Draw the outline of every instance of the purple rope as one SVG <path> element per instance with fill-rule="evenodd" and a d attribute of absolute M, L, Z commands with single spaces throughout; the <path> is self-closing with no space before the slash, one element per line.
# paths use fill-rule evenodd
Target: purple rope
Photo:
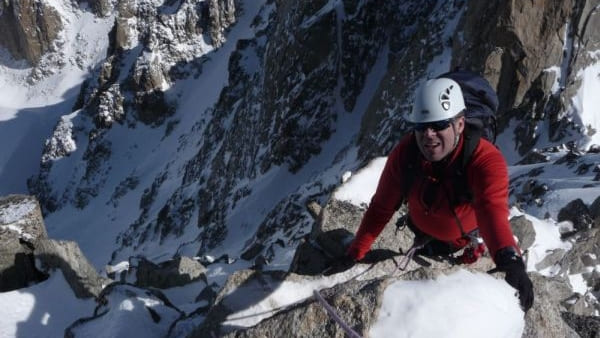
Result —
<path fill-rule="evenodd" d="M 421 245 L 415 246 L 413 245 L 409 250 L 405 256 L 401 259 L 398 265 L 398 269 L 402 271 L 406 271 L 405 270 L 413 257 L 416 251 L 424 246 L 425 245 Z"/>
<path fill-rule="evenodd" d="M 319 301 L 329 315 L 351 338 L 363 338 L 355 331 L 342 320 L 337 313 L 334 308 L 329 305 L 317 290 L 314 290 L 314 294 L 315 298 Z"/>

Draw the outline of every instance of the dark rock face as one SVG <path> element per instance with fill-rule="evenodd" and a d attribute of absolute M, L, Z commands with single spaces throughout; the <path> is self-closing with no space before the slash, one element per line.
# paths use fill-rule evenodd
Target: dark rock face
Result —
<path fill-rule="evenodd" d="M 487 2 L 469 1 L 460 32 L 454 40 L 453 65 L 467 66 L 482 72 L 497 90 L 500 101 L 499 126 L 501 130 L 507 126 L 509 119 L 515 118 L 521 122 L 515 130 L 518 150 L 523 155 L 533 147 L 539 136 L 536 130 L 536 123 L 545 120 L 550 121 L 550 139 L 556 141 L 583 128 L 569 121 L 566 109 L 572 96 L 579 86 L 569 85 L 581 81 L 577 72 L 593 63 L 589 54 L 598 49 L 599 31 L 589 29 L 598 25 L 597 7 L 594 1 L 582 1 L 573 0 L 560 2 L 548 1 L 535 2 Z M 560 69 L 553 71 L 547 70 L 554 66 Z"/>
<path fill-rule="evenodd" d="M 387 28 L 385 31 L 388 38 L 387 50 L 381 49 L 383 58 L 387 57 L 387 67 L 362 118 L 360 135 L 357 141 L 359 148 L 359 156 L 363 164 L 375 156 L 387 155 L 409 128 L 402 118 L 411 110 L 413 92 L 421 78 L 429 78 L 439 75 L 428 69 L 428 65 L 437 57 L 439 57 L 447 46 L 451 45 L 453 38 L 448 32 L 452 32 L 456 29 L 455 25 L 464 2 L 446 2 L 438 6 L 436 1 L 409 2 L 387 1 L 391 15 L 377 14 L 384 19 L 375 17 L 371 14 L 364 14 L 370 20 L 359 21 L 357 29 L 363 31 L 363 27 L 375 21 Z M 355 44 L 350 45 L 355 49 L 360 45 L 359 51 L 373 44 L 368 37 L 356 37 Z M 354 72 L 367 67 L 350 67 Z M 369 13 L 368 6 L 362 6 L 360 10 Z M 367 31 L 367 33 L 376 34 L 378 29 Z M 361 65 L 363 61 L 353 60 Z M 346 1 L 347 6 L 354 2 Z"/>
<path fill-rule="evenodd" d="M 600 197 L 597 197 L 592 203 L 589 208 L 590 214 L 590 216 L 594 219 L 595 225 L 597 227 L 600 223 Z"/>
<path fill-rule="evenodd" d="M 593 219 L 587 206 L 581 199 L 577 199 L 572 201 L 560 210 L 558 214 L 558 221 L 563 221 L 568 220 L 572 222 L 576 230 L 586 230 L 590 228 L 593 224 Z"/>
<path fill-rule="evenodd" d="M 53 49 L 53 43 L 57 37 L 62 27 L 62 21 L 57 11 L 50 5 L 44 1 L 22 0 L 12 0 L 8 1 L 3 1 L 0 5 L 0 37 L 0 44 L 9 50 L 15 59 L 25 59 L 32 64 L 37 64 L 43 54 Z"/>
<path fill-rule="evenodd" d="M 108 164 L 112 154 L 112 141 L 105 136 L 114 124 L 125 125 L 132 128 L 140 122 L 154 128 L 159 127 L 176 112 L 177 102 L 165 93 L 173 82 L 181 77 L 192 76 L 186 68 L 189 62 L 191 68 L 202 65 L 203 55 L 223 44 L 229 27 L 235 23 L 238 14 L 233 0 L 202 1 L 188 0 L 180 2 L 170 2 L 161 7 L 150 1 L 119 1 L 115 8 L 115 25 L 109 36 L 110 41 L 109 54 L 99 69 L 82 86 L 76 109 L 83 109 L 83 113 L 65 129 L 65 123 L 59 123 L 44 152 L 39 174 L 28 181 L 29 190 L 38 196 L 44 210 L 51 212 L 61 208 L 68 202 L 79 208 L 85 208 L 91 200 L 97 197 L 112 169 Z M 84 175 L 75 169 L 70 188 L 65 191 L 55 191 L 49 182 L 53 169 L 51 160 L 69 153 L 69 146 L 78 147 L 88 147 L 80 160 L 87 163 Z M 100 17 L 111 13 L 112 2 L 104 0 L 87 2 L 91 9 Z M 65 143 L 65 132 L 71 133 L 69 142 Z"/>
<path fill-rule="evenodd" d="M 113 8 L 112 9 L 112 4 L 110 0 L 77 0 L 80 4 L 84 4 L 88 5 L 94 14 L 99 17 L 104 17 L 108 16 L 111 12 Z"/>

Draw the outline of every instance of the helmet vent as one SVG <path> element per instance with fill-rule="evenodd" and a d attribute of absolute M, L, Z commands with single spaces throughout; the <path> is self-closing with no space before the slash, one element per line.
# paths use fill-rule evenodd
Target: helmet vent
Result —
<path fill-rule="evenodd" d="M 450 110 L 451 106 L 450 92 L 453 87 L 454 86 L 450 86 L 443 91 L 440 96 L 440 102 L 443 110 L 444 109 L 446 111 Z"/>

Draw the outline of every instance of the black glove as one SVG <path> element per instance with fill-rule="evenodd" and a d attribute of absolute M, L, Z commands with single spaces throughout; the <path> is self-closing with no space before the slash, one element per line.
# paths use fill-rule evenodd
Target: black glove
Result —
<path fill-rule="evenodd" d="M 519 298 L 522 309 L 526 312 L 532 307 L 534 298 L 533 285 L 529 277 L 526 272 L 525 265 L 521 257 L 516 252 L 514 248 L 508 247 L 500 250 L 496 253 L 495 260 L 497 267 L 489 272 L 491 273 L 499 271 L 505 272 L 505 281 L 519 292 Z"/>
<path fill-rule="evenodd" d="M 387 249 L 373 249 L 368 252 L 362 260 L 360 260 L 361 263 L 372 264 L 387 260 L 396 256 L 400 255 L 400 253 Z"/>

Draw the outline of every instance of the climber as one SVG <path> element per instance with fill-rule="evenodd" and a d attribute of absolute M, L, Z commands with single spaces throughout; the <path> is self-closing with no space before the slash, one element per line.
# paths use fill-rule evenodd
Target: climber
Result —
<path fill-rule="evenodd" d="M 471 263 L 485 250 L 484 243 L 496 265 L 496 270 L 506 272 L 505 280 L 519 292 L 521 306 L 525 312 L 533 305 L 533 285 L 526 272 L 526 268 L 508 222 L 508 174 L 507 165 L 500 151 L 489 141 L 477 134 L 476 130 L 466 123 L 465 117 L 468 109 L 460 85 L 452 79 L 442 77 L 427 81 L 417 92 L 413 107 L 406 119 L 412 126 L 413 131 L 402 139 L 389 155 L 374 195 L 357 232 L 346 253 L 346 259 L 356 262 L 362 260 L 388 221 L 404 201 L 408 207 L 407 227 L 415 232 L 415 245 L 419 248 L 417 255 L 433 256 L 450 255 L 462 249 L 471 250 L 463 263 Z M 465 154 L 465 148 L 472 148 L 469 154 Z"/>

